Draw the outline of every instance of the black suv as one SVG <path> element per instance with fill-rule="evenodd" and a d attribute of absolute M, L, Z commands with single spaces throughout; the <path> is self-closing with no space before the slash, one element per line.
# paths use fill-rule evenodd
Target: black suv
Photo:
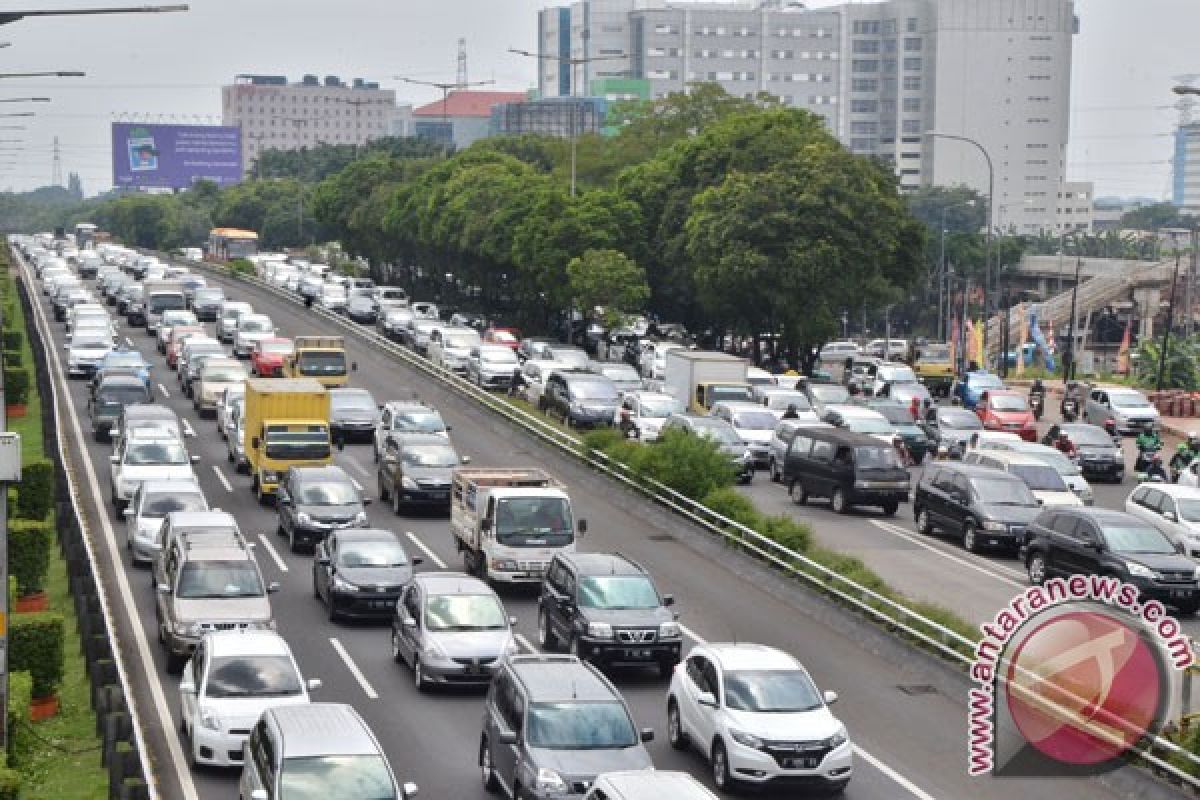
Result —
<path fill-rule="evenodd" d="M 604 376 L 584 372 L 556 371 L 549 373 L 539 405 L 550 416 L 559 416 L 567 426 L 587 427 L 612 424 L 619 402 L 619 397 L 615 384 Z"/>
<path fill-rule="evenodd" d="M 1160 531 L 1128 513 L 1090 508 L 1057 508 L 1044 511 L 1030 526 L 1024 558 L 1031 583 L 1041 586 L 1049 577 L 1076 574 L 1109 575 L 1136 586 L 1143 598 L 1154 599 L 1174 607 L 1184 614 L 1194 614 L 1200 607 L 1200 584 L 1197 579 L 1200 568 Z"/>
<path fill-rule="evenodd" d="M 971 552 L 977 552 L 985 547 L 999 547 L 1016 551 L 1024 541 L 1028 525 L 1040 512 L 1038 500 L 1020 477 L 994 469 L 943 461 L 934 462 L 925 468 L 915 491 L 913 507 L 918 533 L 929 534 L 938 529 L 961 537 L 964 548 Z"/>
<path fill-rule="evenodd" d="M 469 458 L 459 456 L 446 437 L 436 434 L 393 434 L 387 439 L 378 469 L 378 489 L 380 500 L 386 503 L 390 500 L 394 513 L 399 514 L 407 508 L 419 506 L 448 510 L 450 506 L 450 493 L 454 468 L 469 462 Z"/>
<path fill-rule="evenodd" d="M 1106 479 L 1119 484 L 1124 480 L 1125 466 L 1123 450 L 1104 429 L 1094 425 L 1083 423 L 1060 424 L 1060 430 L 1066 433 L 1078 452 L 1078 464 L 1085 477 Z"/>
<path fill-rule="evenodd" d="M 541 646 L 550 652 L 563 645 L 579 658 L 606 666 L 657 666 L 660 677 L 668 677 L 681 659 L 682 638 L 676 615 L 666 608 L 674 603 L 671 595 L 660 595 L 647 572 L 637 563 L 619 554 L 564 552 L 555 556 L 545 574 L 538 603 L 538 633 Z"/>

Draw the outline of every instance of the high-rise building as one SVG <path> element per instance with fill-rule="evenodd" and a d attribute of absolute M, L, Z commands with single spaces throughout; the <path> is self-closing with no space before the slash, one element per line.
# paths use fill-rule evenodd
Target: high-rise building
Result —
<path fill-rule="evenodd" d="M 1192 213 L 1200 213 L 1200 123 L 1188 122 L 1179 126 L 1175 133 L 1175 145 L 1173 163 L 1173 204 Z"/>
<path fill-rule="evenodd" d="M 580 93 L 604 72 L 627 70 L 628 77 L 647 80 L 651 97 L 661 97 L 698 82 L 715 82 L 735 96 L 752 97 L 764 91 L 818 115 L 852 152 L 879 157 L 893 166 L 903 188 L 964 184 L 988 192 L 988 168 L 984 156 L 971 144 L 925 134 L 934 131 L 976 139 L 991 159 L 995 174 L 993 222 L 998 229 L 1029 233 L 1062 225 L 1056 201 L 1064 190 L 1072 43 L 1077 28 L 1073 0 L 889 0 L 812 9 L 792 0 L 756 0 L 752 2 L 674 2 L 670 0 L 578 0 L 567 7 L 545 9 L 539 17 L 540 53 L 539 89 L 543 97 Z"/>
<path fill-rule="evenodd" d="M 397 111 L 395 91 L 380 88 L 378 83 L 355 79 L 348 85 L 335 76 L 326 76 L 323 81 L 314 75 L 305 75 L 299 83 L 288 83 L 286 76 L 237 75 L 233 84 L 222 87 L 223 124 L 241 127 L 244 166 L 249 170 L 261 152 L 269 149 L 292 150 L 324 144 L 364 144 L 372 139 L 390 135 Z"/>

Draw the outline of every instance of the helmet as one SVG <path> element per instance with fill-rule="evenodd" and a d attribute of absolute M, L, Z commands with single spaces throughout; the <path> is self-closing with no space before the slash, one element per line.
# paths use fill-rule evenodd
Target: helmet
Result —
<path fill-rule="evenodd" d="M 1190 452 L 1190 448 L 1186 442 L 1181 442 L 1177 447 L 1177 452 L 1181 453 L 1185 453 Z"/>

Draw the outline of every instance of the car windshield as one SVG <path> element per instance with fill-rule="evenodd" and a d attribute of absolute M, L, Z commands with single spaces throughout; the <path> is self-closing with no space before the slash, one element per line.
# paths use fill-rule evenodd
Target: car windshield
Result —
<path fill-rule="evenodd" d="M 889 403 L 872 406 L 872 410 L 880 414 L 893 426 L 906 425 L 914 425 L 914 419 L 908 407 L 903 405 Z"/>
<path fill-rule="evenodd" d="M 480 350 L 480 357 L 482 361 L 490 364 L 509 365 L 515 365 L 519 362 L 516 354 L 510 349 L 506 347 L 502 348 L 491 348 Z"/>
<path fill-rule="evenodd" d="M 180 573 L 176 594 L 179 598 L 190 599 L 242 597 L 257 597 L 265 595 L 260 576 L 253 563 L 248 561 L 203 561 L 185 563 Z"/>
<path fill-rule="evenodd" d="M 209 510 L 204 495 L 198 492 L 190 492 L 178 490 L 170 493 L 150 493 L 146 495 L 140 514 L 144 518 L 161 518 L 172 512 L 180 511 L 187 512 L 197 512 Z"/>
<path fill-rule="evenodd" d="M 1032 490 L 1043 491 L 1055 491 L 1066 492 L 1068 488 L 1057 470 L 1050 466 L 1042 464 L 1034 465 L 1014 464 L 1009 471 L 1021 478 Z"/>
<path fill-rule="evenodd" d="M 104 362 L 104 367 L 145 367 L 146 363 L 142 356 L 138 353 L 114 353 L 106 358 Z"/>
<path fill-rule="evenodd" d="M 852 415 L 843 417 L 845 427 L 854 432 L 866 434 L 894 434 L 894 429 L 887 419 L 881 416 L 865 416 Z"/>
<path fill-rule="evenodd" d="M 896 450 L 890 447 L 855 447 L 857 466 L 863 469 L 892 469 L 903 468 Z"/>
<path fill-rule="evenodd" d="M 1063 429 L 1068 433 L 1068 438 L 1077 445 L 1113 447 L 1113 440 L 1104 430 L 1096 426 L 1088 425 L 1082 425 Z"/>
<path fill-rule="evenodd" d="M 445 431 L 445 426 L 439 414 L 433 411 L 410 411 L 396 414 L 393 419 L 392 430 L 397 431 L 419 432 L 424 433 L 439 433 Z"/>
<path fill-rule="evenodd" d="M 1141 395 L 1136 393 L 1123 393 L 1109 393 L 1109 398 L 1112 405 L 1118 408 L 1148 408 L 1150 405 L 1147 399 Z"/>
<path fill-rule="evenodd" d="M 981 420 L 974 414 L 966 410 L 954 409 L 944 409 L 937 412 L 938 424 L 944 428 L 959 430 L 978 430 L 983 428 Z"/>
<path fill-rule="evenodd" d="M 723 683 L 725 705 L 732 710 L 760 713 L 795 713 L 815 710 L 823 706 L 823 699 L 807 674 L 800 670 L 739 670 L 725 673 Z"/>
<path fill-rule="evenodd" d="M 1018 449 L 1019 452 L 1025 452 L 1051 466 L 1062 476 L 1078 476 L 1082 474 L 1081 468 L 1073 462 L 1064 454 L 1059 451 L 1048 448 L 1044 450 L 1028 450 Z"/>
<path fill-rule="evenodd" d="M 205 696 L 216 698 L 259 697 L 280 697 L 300 695 L 304 689 L 299 674 L 291 659 L 283 655 L 244 656 L 215 657 L 209 670 L 205 690 Z"/>
<path fill-rule="evenodd" d="M 448 594 L 428 596 L 425 605 L 425 628 L 430 631 L 466 631 L 503 630 L 507 628 L 508 622 L 503 609 L 495 597 L 491 595 Z"/>
<path fill-rule="evenodd" d="M 302 351 L 297 357 L 297 366 L 300 374 L 309 376 L 330 375 L 344 375 L 346 371 L 345 353 L 341 351 Z"/>
<path fill-rule="evenodd" d="M 162 312 L 168 310 L 185 309 L 186 303 L 182 294 L 153 294 L 149 296 L 148 305 L 150 310 L 154 312 Z"/>
<path fill-rule="evenodd" d="M 459 458 L 453 449 L 448 446 L 430 445 L 406 446 L 402 454 L 403 463 L 413 466 L 432 468 L 458 466 Z"/>
<path fill-rule="evenodd" d="M 1173 543 L 1154 527 L 1104 526 L 1103 531 L 1104 537 L 1110 549 L 1117 552 L 1128 553 L 1159 554 L 1170 554 L 1176 552 Z"/>
<path fill-rule="evenodd" d="M 934 362 L 938 363 L 950 361 L 950 351 L 949 346 L 940 344 L 934 345 L 927 344 L 919 348 L 919 362 Z"/>
<path fill-rule="evenodd" d="M 672 397 L 666 396 L 641 396 L 640 401 L 640 413 L 641 417 L 658 418 L 665 418 L 674 413 L 681 413 L 683 409 L 682 405 Z"/>
<path fill-rule="evenodd" d="M 917 378 L 912 369 L 906 366 L 888 366 L 879 368 L 878 374 L 880 379 L 887 382 L 898 383 L 917 383 Z"/>
<path fill-rule="evenodd" d="M 588 357 L 585 352 L 572 348 L 548 347 L 548 358 L 571 367 L 586 367 L 588 362 Z"/>
<path fill-rule="evenodd" d="M 819 402 L 826 405 L 838 404 L 848 402 L 850 396 L 847 389 L 841 386 L 833 384 L 815 384 L 809 386 L 809 392 Z"/>
<path fill-rule="evenodd" d="M 1023 481 L 976 478 L 971 478 L 970 482 L 981 504 L 992 505 L 1037 506 L 1037 501 L 1027 485 Z"/>
<path fill-rule="evenodd" d="M 245 381 L 247 379 L 247 375 L 245 371 L 241 366 L 216 366 L 206 369 L 204 373 L 204 380 L 210 382 L 218 382 L 233 383 Z"/>
<path fill-rule="evenodd" d="M 110 349 L 112 345 L 111 338 L 106 337 L 88 336 L 84 336 L 76 335 L 72 341 L 72 347 L 78 349 Z"/>
<path fill-rule="evenodd" d="M 571 397 L 583 401 L 603 401 L 616 402 L 618 398 L 616 387 L 610 382 L 582 380 L 584 381 L 572 381 L 569 386 Z"/>
<path fill-rule="evenodd" d="M 222 309 L 222 320 L 232 320 L 236 319 L 243 314 L 250 313 L 249 307 L 244 305 L 227 305 Z"/>
<path fill-rule="evenodd" d="M 711 421 L 694 421 L 695 431 L 698 435 L 704 436 L 720 445 L 740 445 L 744 443 L 733 427 L 721 420 L 713 420 Z"/>
<path fill-rule="evenodd" d="M 444 337 L 445 346 L 458 349 L 468 349 L 478 344 L 480 338 L 476 335 L 462 334 L 450 334 Z"/>
<path fill-rule="evenodd" d="M 103 387 L 97 391 L 96 405 L 104 407 L 115 407 L 150 402 L 148 391 L 142 386 L 121 386 L 117 387 Z"/>
<path fill-rule="evenodd" d="M 288 800 L 395 800 L 397 796 L 393 778 L 383 757 L 378 755 L 328 755 L 326 756 L 290 758 L 284 759 L 279 781 L 279 796 Z"/>
<path fill-rule="evenodd" d="M 297 503 L 306 505 L 329 506 L 356 504 L 360 502 L 359 491 L 349 481 L 331 480 L 316 482 L 303 482 L 297 490 L 295 499 Z"/>
<path fill-rule="evenodd" d="M 1200 499 L 1188 498 L 1175 498 L 1179 517 L 1182 520 L 1190 522 L 1200 522 Z"/>
<path fill-rule="evenodd" d="M 164 442 L 135 442 L 130 445 L 125 455 L 124 464 L 131 466 L 160 465 L 180 465 L 189 463 L 189 457 L 182 444 L 172 441 Z"/>
<path fill-rule="evenodd" d="M 733 423 L 736 428 L 740 429 L 760 431 L 769 431 L 774 429 L 778 423 L 776 416 L 768 411 L 740 411 L 733 414 Z"/>
<path fill-rule="evenodd" d="M 627 748 L 637 746 L 639 739 L 624 705 L 618 702 L 565 702 L 561 703 L 535 703 L 529 710 L 526 725 L 528 742 L 532 747 L 567 750 L 608 749 Z"/>
<path fill-rule="evenodd" d="M 337 562 L 339 566 L 350 568 L 380 568 L 405 566 L 409 563 L 406 553 L 397 541 L 383 540 L 371 540 L 369 541 L 339 541 Z"/>
<path fill-rule="evenodd" d="M 244 332 L 267 332 L 273 330 L 272 323 L 267 319 L 244 318 L 239 321 L 239 331 Z"/>
<path fill-rule="evenodd" d="M 715 385 L 709 387 L 709 395 L 713 403 L 724 402 L 753 402 L 753 395 L 752 390 L 749 385 L 741 386 L 727 386 Z"/>
<path fill-rule="evenodd" d="M 297 459 L 323 459 L 329 457 L 330 447 L 328 429 L 322 426 L 298 426 L 291 429 L 272 425 L 267 431 L 265 439 L 265 450 L 268 458 L 284 460 Z"/>
<path fill-rule="evenodd" d="M 496 538 L 501 545 L 520 547 L 559 547 L 573 542 L 573 524 L 568 500 L 560 497 L 510 497 L 498 500 L 495 520 Z"/>
<path fill-rule="evenodd" d="M 1002 412 L 1024 412 L 1029 410 L 1029 406 L 1025 397 L 1019 395 L 999 394 L 989 398 L 989 403 L 992 409 Z"/>
<path fill-rule="evenodd" d="M 208 304 L 219 303 L 224 300 L 224 292 L 220 289 L 197 289 L 194 295 L 193 304 Z"/>
<path fill-rule="evenodd" d="M 770 392 L 766 398 L 766 405 L 769 409 L 776 410 L 787 410 L 789 406 L 794 406 L 796 411 L 800 412 L 805 411 L 811 411 L 811 406 L 806 396 L 800 392 L 790 391 Z"/>
<path fill-rule="evenodd" d="M 293 352 L 294 348 L 293 343 L 289 341 L 265 341 L 259 344 L 260 352 L 276 354 L 289 354 Z"/>
<path fill-rule="evenodd" d="M 579 605 L 586 608 L 617 610 L 642 609 L 652 609 L 661 606 L 660 599 L 652 583 L 647 577 L 640 575 L 607 575 L 583 577 L 579 584 Z"/>
<path fill-rule="evenodd" d="M 364 390 L 338 390 L 330 393 L 331 406 L 340 410 L 375 411 L 377 407 L 373 397 L 370 393 Z"/>

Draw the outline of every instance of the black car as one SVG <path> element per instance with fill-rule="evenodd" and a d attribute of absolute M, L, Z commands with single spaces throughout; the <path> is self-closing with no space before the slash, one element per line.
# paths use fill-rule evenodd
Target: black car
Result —
<path fill-rule="evenodd" d="M 361 490 L 342 468 L 337 466 L 290 467 L 280 484 L 277 496 L 278 534 L 288 537 L 291 551 L 298 552 L 301 548 L 315 545 L 333 531 L 345 528 L 365 527 L 367 523 L 365 507 L 370 501 L 362 497 Z"/>
<path fill-rule="evenodd" d="M 335 441 L 369 441 L 373 438 L 379 415 L 379 408 L 372 394 L 367 389 L 342 387 L 329 389 L 330 405 L 330 425 L 332 435 Z"/>
<path fill-rule="evenodd" d="M 378 310 L 372 295 L 365 290 L 356 290 L 348 299 L 345 311 L 350 320 L 362 324 L 375 324 L 378 316 Z"/>
<path fill-rule="evenodd" d="M 638 564 L 619 554 L 560 552 L 551 562 L 545 574 L 538 603 L 538 632 L 541 645 L 548 652 L 563 646 L 581 659 L 603 666 L 655 667 L 661 677 L 669 677 L 681 658 L 682 636 L 676 615 L 667 608 L 674 603 L 673 596 L 660 594 L 646 571 Z"/>
<path fill-rule="evenodd" d="M 1066 433 L 1078 452 L 1078 465 L 1087 478 L 1102 478 L 1120 484 L 1124 480 L 1125 469 L 1124 454 L 1120 447 L 1104 429 L 1094 425 L 1083 423 L 1060 424 L 1060 430 Z"/>
<path fill-rule="evenodd" d="M 411 581 L 415 565 L 422 563 L 422 558 L 410 558 L 394 534 L 381 529 L 352 529 L 334 532 L 316 546 L 313 567 L 313 590 L 316 597 L 324 601 L 330 621 L 343 617 L 390 619 L 394 613 L 396 603 L 404 587 Z"/>
<path fill-rule="evenodd" d="M 962 538 L 964 549 L 976 553 L 986 547 L 1004 548 L 1016 552 L 1024 541 L 1028 526 L 1041 510 L 1038 500 L 1022 479 L 1014 475 L 989 468 L 942 461 L 932 463 L 925 468 L 914 493 L 913 508 L 917 531 L 927 535 L 939 530 Z"/>
<path fill-rule="evenodd" d="M 930 440 L 934 449 L 945 447 L 951 457 L 960 458 L 965 451 L 970 438 L 975 432 L 984 430 L 983 423 L 977 415 L 961 407 L 934 407 L 927 410 L 924 420 L 921 426 Z"/>
<path fill-rule="evenodd" d="M 552 416 L 559 416 L 567 426 L 588 427 L 611 424 L 620 401 L 615 384 L 604 376 L 583 372 L 553 371 L 546 380 L 540 403 L 543 411 Z"/>
<path fill-rule="evenodd" d="M 872 436 L 841 429 L 821 429 L 813 428 L 797 432 L 788 448 L 784 463 L 783 478 L 794 503 L 803 505 L 812 497 L 829 497 L 832 511 L 846 514 L 856 505 L 879 505 L 887 516 L 894 514 L 900 503 L 909 500 L 909 475 L 894 448 Z"/>
<path fill-rule="evenodd" d="M 1034 585 L 1042 585 L 1050 577 L 1077 574 L 1109 575 L 1136 586 L 1144 599 L 1153 599 L 1174 607 L 1184 614 L 1194 614 L 1200 607 L 1200 583 L 1197 579 L 1197 562 L 1178 551 L 1179 547 L 1153 526 L 1128 513 L 1090 508 L 1056 508 L 1043 511 L 1030 526 L 1028 542 L 1024 550 L 1024 559 L 1030 580 Z"/>
<path fill-rule="evenodd" d="M 226 297 L 223 289 L 218 287 L 204 287 L 196 289 L 189 301 L 190 306 L 198 321 L 216 321 L 219 315 L 221 307 L 225 301 Z"/>
<path fill-rule="evenodd" d="M 416 506 L 448 510 L 450 505 L 450 494 L 454 469 L 461 464 L 469 463 L 469 458 L 459 456 L 446 437 L 436 434 L 396 434 L 387 438 L 378 470 L 378 489 L 381 502 L 391 501 L 393 511 L 397 514 L 408 508 Z"/>
<path fill-rule="evenodd" d="M 138 377 L 130 375 L 114 375 L 103 380 L 97 387 L 93 395 L 88 401 L 88 409 L 93 437 L 97 441 L 108 441 L 110 437 L 109 431 L 120 416 L 126 405 L 153 403 L 153 398 L 146 384 Z"/>

